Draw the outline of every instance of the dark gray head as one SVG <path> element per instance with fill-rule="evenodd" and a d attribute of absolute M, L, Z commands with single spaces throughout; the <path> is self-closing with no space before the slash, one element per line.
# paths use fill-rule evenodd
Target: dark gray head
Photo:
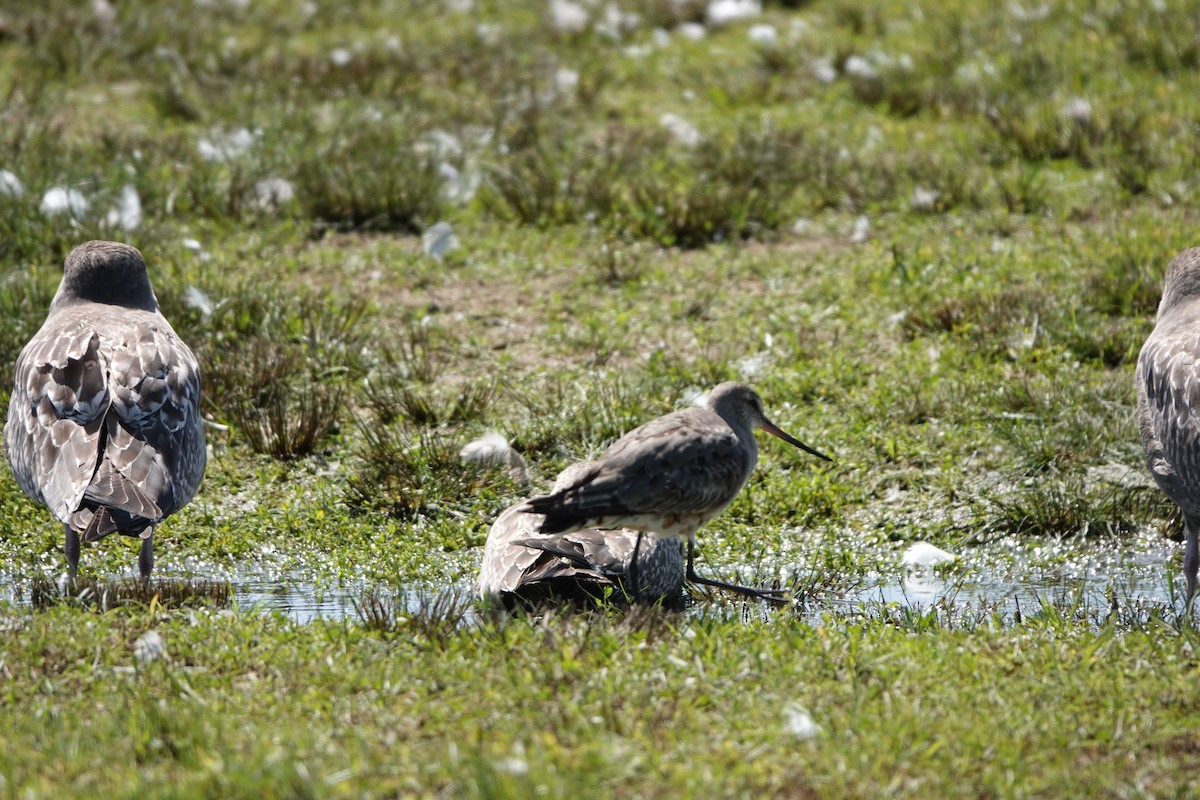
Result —
<path fill-rule="evenodd" d="M 1200 298 L 1200 248 L 1192 248 L 1181 252 L 1172 259 L 1167 268 L 1162 296 L 1158 311 L 1159 318 L 1178 305 Z"/>
<path fill-rule="evenodd" d="M 66 258 L 63 277 L 51 305 L 52 311 L 82 302 L 100 303 L 150 311 L 158 311 L 158 304 L 149 280 L 144 259 L 137 249 L 121 243 L 95 240 L 87 242 L 74 248 Z"/>
<path fill-rule="evenodd" d="M 708 407 L 723 419 L 732 424 L 736 421 L 750 430 L 758 428 L 809 453 L 827 461 L 831 459 L 779 429 L 765 414 L 761 400 L 757 393 L 749 386 L 738 382 L 727 382 L 720 384 L 711 391 L 707 403 Z"/>

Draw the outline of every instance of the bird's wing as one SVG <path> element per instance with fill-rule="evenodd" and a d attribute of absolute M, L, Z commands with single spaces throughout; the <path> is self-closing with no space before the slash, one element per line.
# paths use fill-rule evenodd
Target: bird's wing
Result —
<path fill-rule="evenodd" d="M 481 597 L 495 597 L 501 593 L 514 591 L 522 583 L 527 572 L 543 554 L 535 548 L 527 547 L 522 541 L 527 537 L 534 536 L 542 519 L 540 515 L 525 513 L 522 502 L 505 509 L 492 525 L 486 543 L 477 586 Z"/>
<path fill-rule="evenodd" d="M 152 322 L 125 327 L 114 333 L 109 375 L 113 412 L 106 425 L 107 439 L 96 475 L 87 493 L 90 500 L 156 522 L 191 500 L 199 483 L 204 464 L 203 432 L 200 417 L 200 371 L 194 355 L 163 320 L 160 325 Z"/>
<path fill-rule="evenodd" d="M 736 496 L 753 465 L 753 453 L 746 450 L 726 423 L 709 410 L 696 408 L 684 410 L 655 419 L 621 438 L 601 457 L 595 469 L 585 474 L 571 486 L 550 496 L 529 501 L 533 509 L 548 516 L 565 515 L 582 520 L 629 517 L 649 513 L 664 515 L 702 512 L 723 508 Z"/>
<path fill-rule="evenodd" d="M 595 529 L 586 529 L 565 534 L 532 536 L 521 540 L 522 544 L 551 555 L 575 568 L 593 571 L 605 576 L 620 576 L 624 574 L 626 564 L 633 551 L 632 543 L 626 543 L 627 532 Z M 631 537 L 636 538 L 637 534 L 632 532 Z"/>
<path fill-rule="evenodd" d="M 65 321 L 52 316 L 21 352 L 17 360 L 14 389 L 5 430 L 10 461 L 19 485 L 28 495 L 45 504 L 60 521 L 67 522 L 80 503 L 94 473 L 101 444 L 103 421 L 111 402 L 100 337 L 86 320 Z"/>
<path fill-rule="evenodd" d="M 1138 398 L 1137 411 L 1139 430 L 1152 474 L 1171 498 L 1189 509 L 1196 509 L 1196 501 L 1188 502 L 1183 488 L 1200 480 L 1200 332 L 1183 329 L 1168 329 L 1151 335 L 1140 352 L 1136 373 Z"/>

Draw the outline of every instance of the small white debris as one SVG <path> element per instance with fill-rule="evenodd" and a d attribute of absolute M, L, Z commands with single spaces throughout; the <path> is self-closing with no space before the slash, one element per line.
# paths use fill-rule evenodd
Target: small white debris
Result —
<path fill-rule="evenodd" d="M 661 48 L 666 48 L 671 43 L 671 36 L 670 32 L 663 28 L 655 28 L 652 32 L 652 40 L 655 46 Z"/>
<path fill-rule="evenodd" d="M 955 560 L 957 556 L 926 542 L 918 542 L 909 546 L 903 554 L 901 560 L 904 565 L 910 567 L 930 567 Z"/>
<path fill-rule="evenodd" d="M 577 34 L 585 30 L 588 23 L 588 13 L 582 5 L 571 0 L 550 0 L 549 7 L 552 27 L 560 33 Z"/>
<path fill-rule="evenodd" d="M 155 630 L 149 630 L 136 640 L 133 646 L 134 659 L 139 663 L 146 663 L 166 657 L 166 646 L 163 637 Z"/>
<path fill-rule="evenodd" d="M 940 192 L 938 191 L 919 186 L 914 188 L 911 200 L 911 205 L 914 211 L 923 212 L 927 212 L 935 210 L 937 202 L 940 198 Z"/>
<path fill-rule="evenodd" d="M 684 38 L 693 41 L 699 41 L 705 38 L 707 34 L 707 29 L 703 24 L 696 22 L 684 22 L 676 27 L 676 32 Z"/>
<path fill-rule="evenodd" d="M 874 80 L 879 78 L 879 71 L 865 58 L 858 55 L 851 55 L 845 61 L 843 65 L 843 70 L 846 75 L 863 80 Z"/>
<path fill-rule="evenodd" d="M 438 172 L 443 181 L 442 190 L 445 197 L 449 202 L 460 204 L 470 201 L 476 192 L 481 182 L 481 177 L 477 169 L 469 169 L 464 173 L 448 162 L 441 162 L 438 167 Z"/>
<path fill-rule="evenodd" d="M 193 285 L 187 288 L 184 293 L 182 299 L 183 303 L 188 307 L 200 312 L 202 317 L 207 318 L 211 316 L 214 310 L 214 305 L 206 293 L 197 287 Z"/>
<path fill-rule="evenodd" d="M 689 386 L 683 391 L 682 400 L 686 405 L 703 408 L 707 406 L 709 395 L 709 391 L 693 386 Z"/>
<path fill-rule="evenodd" d="M 813 225 L 812 220 L 802 217 L 797 219 L 793 225 L 792 230 L 793 234 L 800 236 L 808 235 L 812 231 Z"/>
<path fill-rule="evenodd" d="M 121 229 L 125 231 L 133 231 L 139 228 L 143 218 L 142 208 L 139 195 L 133 185 L 128 184 L 123 187 L 120 202 L 107 213 L 105 221 L 108 226 Z"/>
<path fill-rule="evenodd" d="M 254 144 L 259 134 L 243 127 L 230 133 L 217 133 L 208 138 L 201 138 L 197 143 L 198 152 L 203 160 L 214 162 L 221 162 L 234 159 L 248 152 Z"/>
<path fill-rule="evenodd" d="M 529 768 L 528 762 L 524 759 L 514 756 L 495 762 L 495 767 L 497 771 L 518 777 L 527 775 Z"/>
<path fill-rule="evenodd" d="M 777 44 L 778 36 L 775 27 L 769 24 L 757 24 L 750 27 L 748 31 L 748 37 L 753 43 L 762 47 L 773 47 Z"/>
<path fill-rule="evenodd" d="M 92 0 L 91 5 L 94 20 L 99 28 L 104 31 L 110 30 L 116 18 L 116 11 L 109 0 Z"/>
<path fill-rule="evenodd" d="M 784 731 L 802 740 L 814 740 L 820 735 L 820 729 L 806 709 L 796 704 L 790 704 L 785 706 L 783 714 L 784 718 L 783 723 Z"/>
<path fill-rule="evenodd" d="M 193 238 L 183 238 L 180 243 L 184 248 L 198 253 L 202 252 L 203 248 L 200 242 Z"/>
<path fill-rule="evenodd" d="M 16 175 L 9 171 L 0 169 L 0 197 L 19 198 L 23 196 L 25 191 L 24 185 Z"/>
<path fill-rule="evenodd" d="M 503 466 L 514 481 L 523 484 L 528 483 L 528 472 L 526 463 L 522 455 L 512 447 L 502 435 L 496 432 L 491 432 L 465 445 L 460 452 L 460 459 L 465 463 L 472 463 L 484 466 Z"/>
<path fill-rule="evenodd" d="M 1035 22 L 1040 21 L 1049 16 L 1051 9 L 1050 4 L 1046 3 L 1030 9 L 1026 9 L 1015 1 L 1008 4 L 1008 12 L 1017 20 L 1023 22 Z"/>
<path fill-rule="evenodd" d="M 837 79 L 838 73 L 831 60 L 827 58 L 822 58 L 814 61 L 812 65 L 812 71 L 815 78 L 821 83 L 826 85 L 831 84 Z"/>
<path fill-rule="evenodd" d="M 708 24 L 714 27 L 722 27 L 729 24 L 759 16 L 763 10 L 760 0 L 714 0 L 707 6 L 706 17 Z"/>
<path fill-rule="evenodd" d="M 443 129 L 436 128 L 427 132 L 423 138 L 424 144 L 433 148 L 436 153 L 443 157 L 457 156 L 462 154 L 463 150 L 462 144 L 456 135 Z"/>
<path fill-rule="evenodd" d="M 746 381 L 751 382 L 760 377 L 765 370 L 770 365 L 771 359 L 769 353 L 758 353 L 758 354 L 747 356 L 739 360 L 736 365 L 737 370 L 741 378 Z"/>
<path fill-rule="evenodd" d="M 622 11 L 616 4 L 610 3 L 604 7 L 601 18 L 595 25 L 596 32 L 616 41 L 621 40 L 623 34 L 635 30 L 640 22 L 640 17 L 635 13 Z"/>
<path fill-rule="evenodd" d="M 423 248 L 425 253 L 437 260 L 442 260 L 447 253 L 458 248 L 459 243 L 449 222 L 442 221 L 437 223 L 425 231 L 422 237 Z"/>
<path fill-rule="evenodd" d="M 579 83 L 580 77 L 579 73 L 573 69 L 562 68 L 557 71 L 555 75 L 555 85 L 559 92 L 564 93 L 568 93 L 576 89 Z"/>
<path fill-rule="evenodd" d="M 56 216 L 64 214 L 68 214 L 76 220 L 82 219 L 87 213 L 89 205 L 87 198 L 79 191 L 70 187 L 56 186 L 46 191 L 41 201 L 40 208 L 41 212 L 48 216 Z"/>
<path fill-rule="evenodd" d="M 344 47 L 337 47 L 330 51 L 329 57 L 332 64 L 337 67 L 344 67 L 350 64 L 353 59 L 353 55 L 349 49 Z"/>
<path fill-rule="evenodd" d="M 295 192 L 291 183 L 282 177 L 272 176 L 258 181 L 255 185 L 255 194 L 260 207 L 268 209 L 277 209 L 291 202 L 295 197 Z"/>
<path fill-rule="evenodd" d="M 870 222 L 867 216 L 861 214 L 855 221 L 854 227 L 850 237 L 851 243 L 860 244 L 867 242 L 870 237 Z"/>
<path fill-rule="evenodd" d="M 669 112 L 664 112 L 659 119 L 660 124 L 667 128 L 674 137 L 681 143 L 690 147 L 696 146 L 700 141 L 701 136 L 699 131 L 691 122 L 676 114 Z"/>
<path fill-rule="evenodd" d="M 1074 97 L 1067 101 L 1063 106 L 1060 111 L 1061 116 L 1074 122 L 1081 127 L 1086 127 L 1090 125 L 1092 118 L 1092 107 L 1090 103 L 1086 98 L 1078 97 Z"/>

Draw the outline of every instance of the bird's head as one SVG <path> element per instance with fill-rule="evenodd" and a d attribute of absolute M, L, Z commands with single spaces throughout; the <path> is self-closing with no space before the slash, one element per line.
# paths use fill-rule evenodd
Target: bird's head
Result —
<path fill-rule="evenodd" d="M 1162 296 L 1158 311 L 1159 318 L 1174 308 L 1190 301 L 1200 298 L 1200 248 L 1191 248 L 1181 252 L 1172 259 L 1167 268 Z"/>
<path fill-rule="evenodd" d="M 51 305 L 51 311 L 82 302 L 100 303 L 150 311 L 158 311 L 158 304 L 149 280 L 143 255 L 135 248 L 121 243 L 95 240 L 87 242 L 74 248 L 66 258 L 63 277 Z"/>
<path fill-rule="evenodd" d="M 735 382 L 725 382 L 713 389 L 709 396 L 708 407 L 728 422 L 736 421 L 741 425 L 751 430 L 758 428 L 792 445 L 824 460 L 832 460 L 827 456 L 803 443 L 780 429 L 766 416 L 761 399 L 755 391 L 747 385 Z"/>

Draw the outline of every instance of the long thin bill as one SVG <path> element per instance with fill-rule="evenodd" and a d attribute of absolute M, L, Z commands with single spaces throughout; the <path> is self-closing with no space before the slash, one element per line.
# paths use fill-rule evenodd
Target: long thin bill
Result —
<path fill-rule="evenodd" d="M 760 425 L 764 431 L 784 441 L 817 457 L 827 461 L 832 461 L 832 458 L 822 453 L 807 445 L 783 431 L 770 422 L 765 421 Z"/>

